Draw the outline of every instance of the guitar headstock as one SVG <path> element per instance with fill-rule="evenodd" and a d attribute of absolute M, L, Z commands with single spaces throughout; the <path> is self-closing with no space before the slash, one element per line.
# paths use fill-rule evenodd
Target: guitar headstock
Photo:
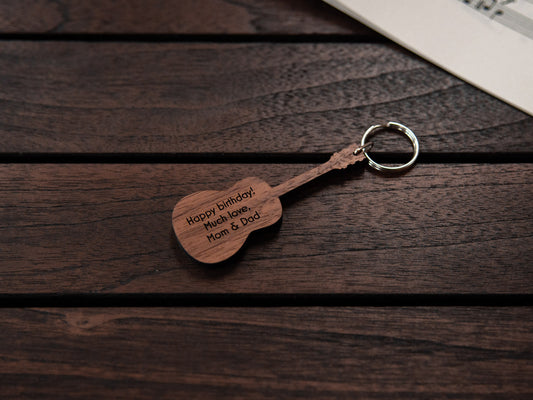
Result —
<path fill-rule="evenodd" d="M 364 159 L 365 157 L 364 150 L 367 150 L 371 147 L 372 143 L 368 143 L 363 146 L 356 144 L 350 146 L 333 154 L 327 164 L 328 164 L 331 169 L 344 169 L 353 164 Z"/>

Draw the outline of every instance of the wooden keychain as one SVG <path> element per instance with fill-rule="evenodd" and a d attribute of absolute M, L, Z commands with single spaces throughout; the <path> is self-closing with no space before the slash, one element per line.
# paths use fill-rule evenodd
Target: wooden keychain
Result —
<path fill-rule="evenodd" d="M 219 191 L 203 191 L 191 194 L 180 200 L 174 208 L 172 217 L 173 227 L 178 240 L 186 252 L 197 261 L 208 264 L 218 263 L 226 260 L 238 252 L 251 232 L 274 224 L 282 217 L 282 208 L 279 197 L 296 188 L 334 169 L 343 169 L 366 158 L 369 166 L 380 171 L 398 172 L 410 168 L 418 157 L 419 149 L 418 141 L 414 133 L 404 125 L 394 122 L 389 122 L 385 125 L 373 125 L 364 133 L 360 145 L 355 144 L 333 154 L 327 162 L 316 167 L 277 186 L 272 187 L 258 177 L 248 177 L 239 181 L 227 190 Z M 387 128 L 401 132 L 409 138 L 413 147 L 413 157 L 405 164 L 393 167 L 381 165 L 370 158 L 367 151 L 373 144 L 366 140 L 377 131 Z"/>

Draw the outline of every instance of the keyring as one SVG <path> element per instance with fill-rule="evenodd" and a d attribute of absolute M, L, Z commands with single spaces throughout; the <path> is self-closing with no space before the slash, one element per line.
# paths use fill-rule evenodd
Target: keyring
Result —
<path fill-rule="evenodd" d="M 406 126 L 395 122 L 389 122 L 385 125 L 374 125 L 367 129 L 367 130 L 363 135 L 361 141 L 361 147 L 364 154 L 368 161 L 369 166 L 379 171 L 399 172 L 410 168 L 415 162 L 419 154 L 419 145 L 418 140 L 414 133 Z M 409 162 L 399 166 L 385 166 L 374 161 L 369 155 L 366 150 L 366 139 L 374 134 L 378 130 L 388 128 L 405 134 L 410 140 L 413 147 L 413 155 Z"/>

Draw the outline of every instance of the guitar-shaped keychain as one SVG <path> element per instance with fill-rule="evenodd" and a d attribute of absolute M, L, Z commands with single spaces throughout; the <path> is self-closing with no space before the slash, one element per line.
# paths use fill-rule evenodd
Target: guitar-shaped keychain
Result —
<path fill-rule="evenodd" d="M 419 152 L 418 140 L 412 131 L 405 126 L 394 122 L 390 122 L 385 125 L 373 125 L 364 133 L 360 145 L 355 144 L 332 155 L 329 161 L 316 167 L 277 186 L 272 187 L 258 177 L 248 177 L 239 181 L 227 190 L 219 191 L 202 191 L 186 196 L 176 204 L 172 217 L 173 227 L 178 240 L 186 252 L 197 261 L 208 264 L 218 263 L 226 260 L 238 252 L 251 232 L 270 226 L 277 222 L 282 217 L 282 208 L 279 197 L 296 188 L 334 169 L 342 169 L 368 158 L 368 165 L 380 171 L 398 172 L 409 168 L 414 164 Z M 408 163 L 393 167 L 381 165 L 372 160 L 367 152 L 372 144 L 365 141 L 369 137 L 385 127 L 405 134 L 411 141 L 413 148 L 413 155 Z"/>

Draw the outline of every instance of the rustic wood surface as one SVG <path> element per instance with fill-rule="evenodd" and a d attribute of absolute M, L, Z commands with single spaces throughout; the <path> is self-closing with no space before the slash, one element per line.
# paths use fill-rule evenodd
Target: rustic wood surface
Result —
<path fill-rule="evenodd" d="M 378 36 L 371 30 L 318 0 L 160 0 L 156 1 L 128 0 L 109 1 L 105 0 L 3 0 L 0 4 L 0 32 L 8 33 L 99 34 L 122 34 L 126 33 L 143 34 L 222 34 L 285 35 L 322 34 Z"/>
<path fill-rule="evenodd" d="M 417 58 L 318 0 L 205 0 L 199 1 L 9 0 L 0 2 L 0 321 L 0 397 L 8 399 L 63 398 L 201 398 L 530 399 L 533 394 L 532 310 L 533 212 L 533 118 L 503 103 Z M 198 265 L 179 246 L 171 227 L 171 212 L 179 198 L 199 190 L 223 190 L 245 176 L 257 176 L 274 186 L 326 160 L 327 155 L 359 139 L 368 125 L 398 120 L 413 129 L 421 141 L 421 161 L 407 173 L 394 178 L 356 167 L 327 175 L 283 197 L 283 222 L 252 236 L 241 253 L 217 268 Z M 411 149 L 406 141 L 380 136 L 375 150 L 394 160 Z"/>
<path fill-rule="evenodd" d="M 254 174 L 274 186 L 308 169 L 311 165 L 178 164 L 174 165 L 50 164 L 7 164 L 0 168 L 0 242 L 4 244 L 0 257 L 0 293 L 92 293 L 96 292 L 141 293 L 414 293 L 531 293 L 533 248 L 533 167 L 529 164 L 462 165 L 458 164 L 420 164 L 401 177 L 388 177 L 357 165 L 346 170 L 333 172 L 282 198 L 284 217 L 280 225 L 253 237 L 234 261 L 220 267 L 206 267 L 193 261 L 178 245 L 171 227 L 171 210 L 182 197 L 197 191 L 226 189 L 245 176 Z"/>
<path fill-rule="evenodd" d="M 0 352 L 0 381 L 3 399 L 34 398 L 52 399 L 63 398 L 166 399 L 186 398 L 249 399 L 295 398 L 368 399 L 450 399 L 530 399 L 533 389 L 531 354 L 533 350 L 533 309 L 529 307 L 505 308 L 419 308 L 238 308 L 193 308 L 1 309 Z"/>
<path fill-rule="evenodd" d="M 0 147 L 3 152 L 43 153 L 222 153 L 331 153 L 359 139 L 368 126 L 389 121 L 403 122 L 419 136 L 422 153 L 533 152 L 533 118 L 505 104 L 392 45 L 371 43 L 116 43 L 0 41 L 0 110 Z M 390 152 L 402 150 L 396 144 L 383 141 L 383 149 Z"/>

